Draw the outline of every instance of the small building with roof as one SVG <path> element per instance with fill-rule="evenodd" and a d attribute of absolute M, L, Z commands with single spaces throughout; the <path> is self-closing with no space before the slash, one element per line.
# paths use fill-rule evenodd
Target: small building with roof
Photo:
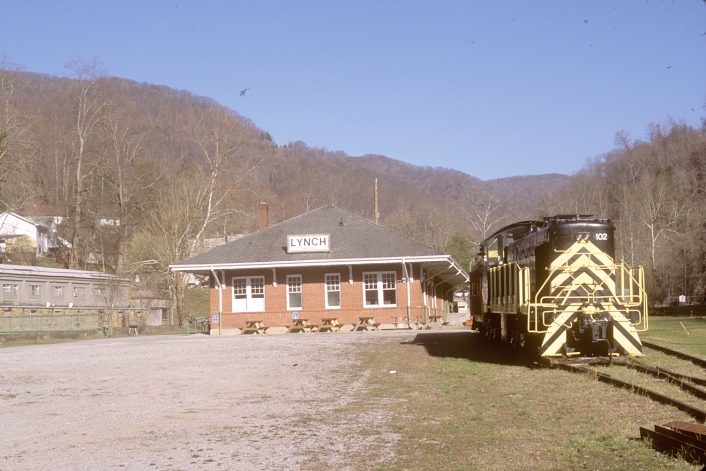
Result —
<path fill-rule="evenodd" d="M 75 331 L 111 331 L 122 328 L 126 331 L 131 323 L 138 328 L 160 326 L 171 323 L 171 302 L 154 292 L 140 289 L 130 280 L 102 272 L 65 269 L 61 268 L 0 264 L 0 342 L 4 334 L 21 334 Z"/>
<path fill-rule="evenodd" d="M 336 318 L 340 324 L 356 324 L 361 316 L 373 318 L 376 323 L 425 322 L 432 318 L 439 320 L 449 311 L 456 285 L 468 285 L 468 274 L 452 257 L 343 210 L 328 205 L 277 224 L 267 227 L 267 207 L 263 202 L 260 207 L 260 230 L 191 258 L 170 265 L 172 270 L 209 276 L 211 334 L 238 332 L 249 321 L 261 321 L 267 327 L 289 326 L 293 319 L 307 318 L 312 324 L 319 324 L 323 318 Z"/>

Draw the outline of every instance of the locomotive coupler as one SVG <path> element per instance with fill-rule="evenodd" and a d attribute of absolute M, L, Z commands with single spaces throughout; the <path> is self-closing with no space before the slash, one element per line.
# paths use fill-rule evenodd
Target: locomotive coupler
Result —
<path fill-rule="evenodd" d="M 582 312 L 572 324 L 571 328 L 567 332 L 567 350 L 576 351 L 578 350 L 582 356 L 610 356 L 615 351 L 613 335 L 613 322 L 595 314 L 587 314 Z"/>

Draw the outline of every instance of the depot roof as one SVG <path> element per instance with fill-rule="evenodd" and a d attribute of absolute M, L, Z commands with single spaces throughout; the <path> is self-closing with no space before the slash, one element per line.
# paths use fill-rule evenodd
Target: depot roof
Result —
<path fill-rule="evenodd" d="M 437 271 L 443 271 L 449 276 L 448 282 L 454 284 L 468 282 L 468 274 L 450 256 L 343 210 L 329 206 L 324 206 L 210 250 L 204 253 L 176 263 L 170 266 L 172 270 L 204 274 L 214 270 L 246 268 L 263 268 L 346 265 L 422 262 L 427 267 Z M 287 241 L 289 235 L 323 234 L 329 236 L 328 251 L 297 253 L 288 252 Z"/>

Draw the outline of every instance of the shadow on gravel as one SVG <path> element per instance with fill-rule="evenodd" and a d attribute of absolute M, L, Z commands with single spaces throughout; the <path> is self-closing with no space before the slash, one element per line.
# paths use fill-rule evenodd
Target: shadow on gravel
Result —
<path fill-rule="evenodd" d="M 438 332 L 418 333 L 412 341 L 402 343 L 423 346 L 428 354 L 435 357 L 464 359 L 469 361 L 508 365 L 515 365 L 532 367 L 536 366 L 527 355 L 526 352 L 510 349 L 500 345 L 488 343 L 480 333 L 466 332 Z"/>

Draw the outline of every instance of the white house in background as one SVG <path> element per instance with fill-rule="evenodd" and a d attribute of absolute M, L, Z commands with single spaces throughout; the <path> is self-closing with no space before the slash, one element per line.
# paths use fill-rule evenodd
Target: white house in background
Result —
<path fill-rule="evenodd" d="M 22 241 L 22 245 L 27 246 L 32 246 L 35 250 L 36 255 L 42 255 L 58 247 L 57 224 L 62 221 L 60 217 L 50 216 L 21 216 L 15 213 L 10 212 L 0 213 L 0 247 L 0 251 L 6 251 L 13 245 L 13 241 Z"/>
<path fill-rule="evenodd" d="M 10 212 L 0 213 L 0 249 L 3 251 L 7 250 L 8 246 L 10 240 L 20 238 L 29 242 L 34 248 L 37 254 L 40 254 L 37 242 L 39 235 L 37 226 L 34 222 L 26 218 Z"/>
<path fill-rule="evenodd" d="M 36 240 L 38 235 L 38 231 L 35 223 L 29 219 L 11 212 L 0 213 L 0 235 L 26 235 Z"/>

